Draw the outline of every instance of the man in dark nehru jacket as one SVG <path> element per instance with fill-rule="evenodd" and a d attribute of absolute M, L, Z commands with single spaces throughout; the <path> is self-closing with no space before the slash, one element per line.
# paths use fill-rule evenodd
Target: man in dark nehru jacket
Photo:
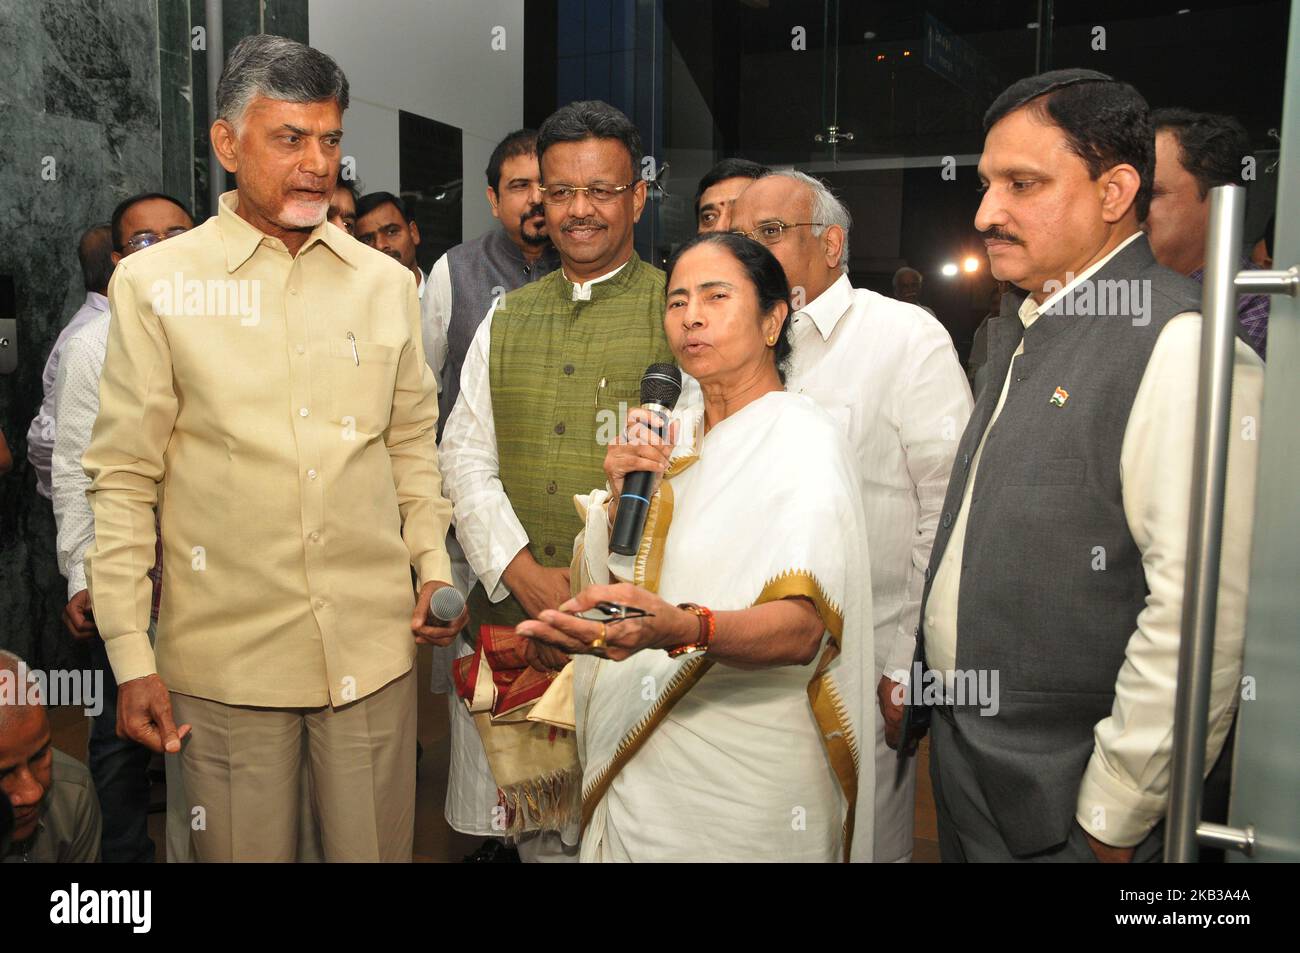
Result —
<path fill-rule="evenodd" d="M 1157 263 L 1140 225 L 1151 203 L 1155 145 L 1147 103 L 1133 87 L 1097 72 L 1075 68 L 1018 80 L 995 101 L 985 116 L 986 141 L 978 169 L 985 192 L 974 223 L 985 239 L 992 275 L 1013 285 L 988 329 L 988 377 L 960 443 L 931 556 L 921 621 L 924 679 L 914 669 L 911 702 L 925 683 L 947 689 L 932 718 L 931 767 L 942 857 L 947 861 L 1158 861 L 1169 792 L 1172 729 L 1186 561 L 1201 327 L 1200 286 Z M 1240 676 L 1258 445 L 1253 427 L 1237 425 L 1230 440 L 1206 761 L 1213 764 L 1234 717 Z M 1245 341 L 1235 341 L 1232 420 L 1259 419 L 1263 364 Z"/>
<path fill-rule="evenodd" d="M 560 261 L 548 234 L 543 207 L 536 147 L 537 132 L 523 128 L 509 134 L 496 145 L 488 163 L 486 196 L 493 215 L 501 224 L 477 238 L 453 247 L 436 261 L 430 273 L 432 332 L 436 342 L 425 356 L 439 381 L 440 433 L 460 393 L 460 372 L 472 338 L 497 297 L 555 271 Z"/>

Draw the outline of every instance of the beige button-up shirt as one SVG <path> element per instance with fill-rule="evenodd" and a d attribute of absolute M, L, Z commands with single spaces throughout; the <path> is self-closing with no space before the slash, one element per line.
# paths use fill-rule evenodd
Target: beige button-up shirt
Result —
<path fill-rule="evenodd" d="M 411 272 L 328 224 L 318 225 L 297 255 L 235 214 L 234 192 L 222 196 L 218 215 L 184 235 L 136 253 L 118 264 L 109 289 L 112 318 L 100 391 L 100 413 L 83 464 L 90 477 L 96 539 L 86 562 L 94 615 L 119 683 L 157 672 L 171 690 L 230 704 L 284 707 L 340 705 L 363 698 L 408 671 L 414 659 L 412 566 L 420 583 L 451 579 L 445 540 L 452 507 L 443 497 L 435 445 L 437 394 L 422 353 L 419 301 Z M 163 599 L 155 652 L 148 639 L 155 503 L 160 507 L 164 555 Z"/>

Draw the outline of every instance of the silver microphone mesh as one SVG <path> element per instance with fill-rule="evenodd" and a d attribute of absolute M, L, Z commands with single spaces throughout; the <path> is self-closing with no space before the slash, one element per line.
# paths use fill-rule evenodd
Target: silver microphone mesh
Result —
<path fill-rule="evenodd" d="M 435 591 L 432 597 L 430 607 L 430 618 L 444 625 L 453 621 L 460 615 L 465 605 L 465 598 L 455 586 L 446 586 Z"/>

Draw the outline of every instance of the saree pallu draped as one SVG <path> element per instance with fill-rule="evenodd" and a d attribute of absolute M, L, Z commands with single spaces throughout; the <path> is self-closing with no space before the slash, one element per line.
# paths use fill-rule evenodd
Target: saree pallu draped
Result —
<path fill-rule="evenodd" d="M 525 639 L 517 635 L 512 626 L 482 625 L 476 653 L 456 659 L 452 671 L 455 690 L 473 716 L 497 787 L 497 803 L 492 825 L 495 833 L 516 836 L 535 829 L 564 832 L 572 828 L 576 819 L 580 776 L 572 727 L 532 719 L 531 710 L 551 685 L 558 680 L 559 672 L 538 673 L 526 663 L 524 653 Z"/>
<path fill-rule="evenodd" d="M 782 598 L 803 597 L 813 602 L 826 627 L 819 653 L 811 664 L 747 670 L 716 663 L 706 655 L 669 658 L 663 650 L 643 650 L 621 663 L 578 655 L 572 666 L 572 689 L 583 778 L 583 860 L 837 861 L 871 859 L 873 830 L 873 745 L 872 614 L 865 523 L 850 451 L 834 421 L 806 397 L 773 391 L 714 426 L 704 440 L 702 405 L 679 408 L 678 444 L 651 507 L 642 544 L 634 558 L 608 554 L 607 492 L 576 499 L 586 524 L 576 543 L 575 564 L 586 582 L 633 581 L 673 603 L 692 601 L 716 611 L 739 610 Z"/>

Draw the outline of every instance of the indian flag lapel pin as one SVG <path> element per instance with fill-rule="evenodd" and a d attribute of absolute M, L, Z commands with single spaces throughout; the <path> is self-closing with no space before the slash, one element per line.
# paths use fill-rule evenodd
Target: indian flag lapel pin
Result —
<path fill-rule="evenodd" d="M 1064 388 L 1057 386 L 1054 393 L 1048 402 L 1057 407 L 1063 407 L 1070 396 Z"/>

